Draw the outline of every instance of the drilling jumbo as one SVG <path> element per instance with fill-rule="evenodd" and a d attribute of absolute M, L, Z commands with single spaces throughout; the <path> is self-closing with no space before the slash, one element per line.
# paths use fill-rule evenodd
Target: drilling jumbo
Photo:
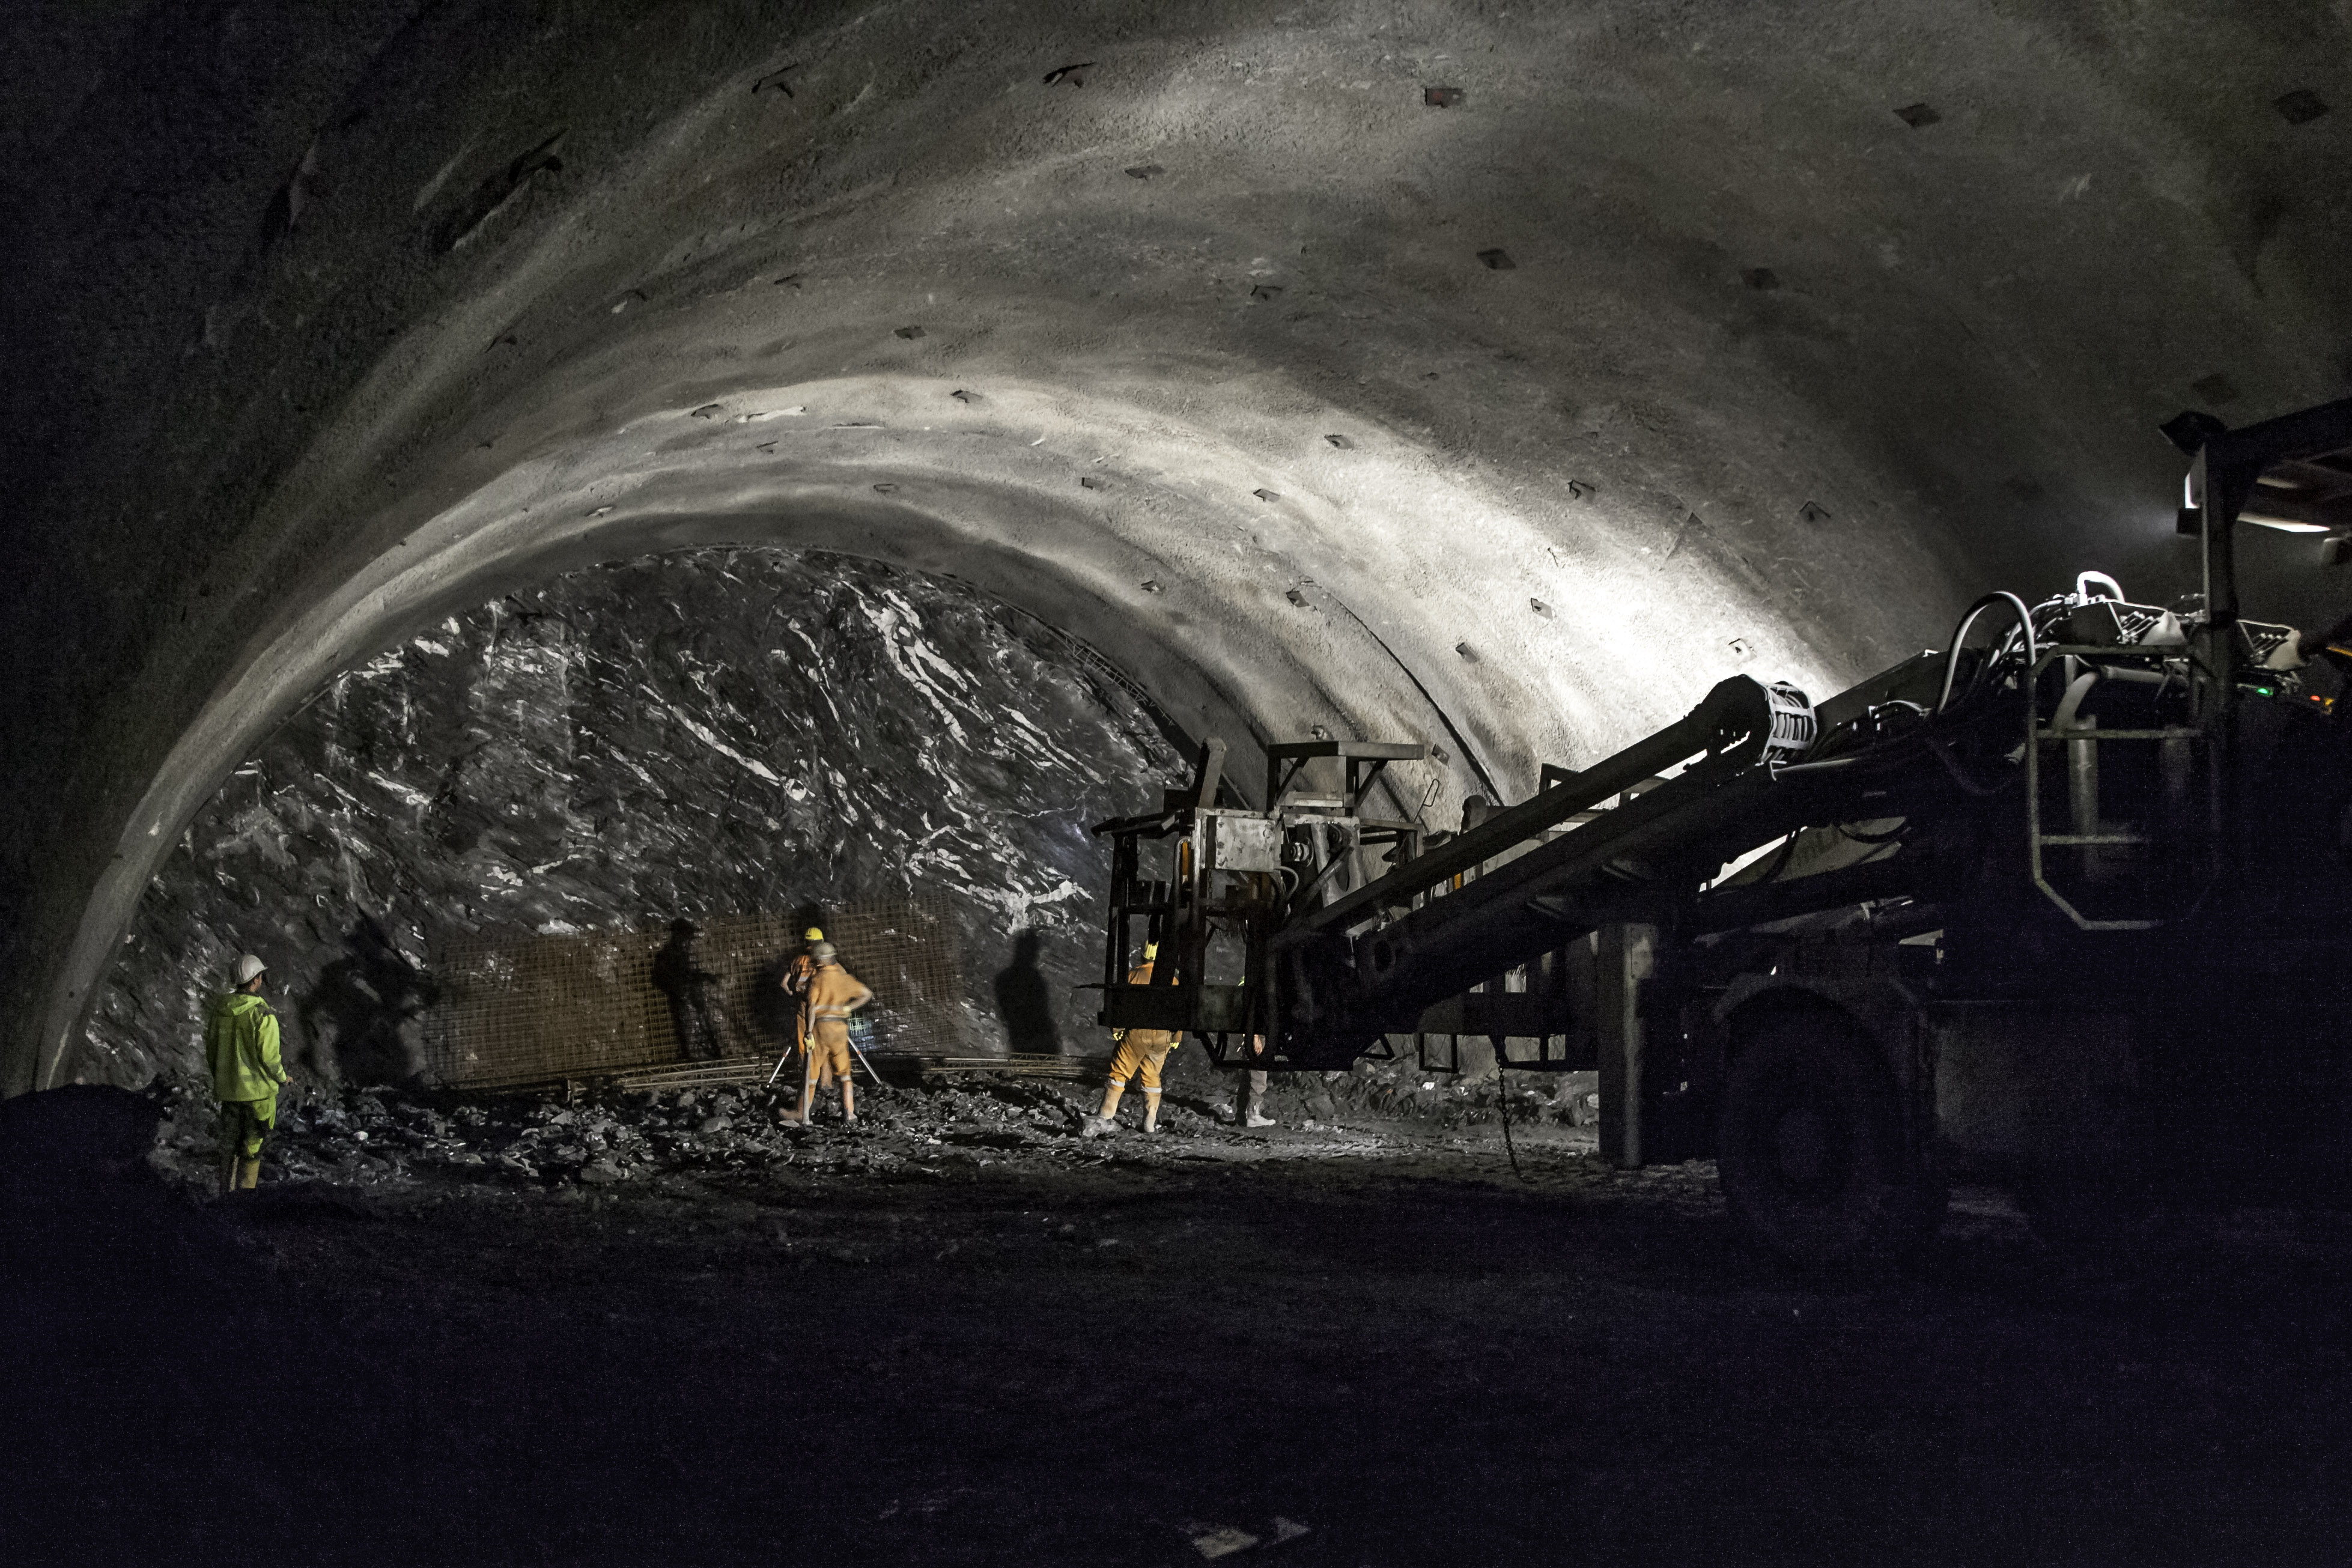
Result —
<path fill-rule="evenodd" d="M 1098 825 L 1113 851 L 1100 1022 L 1195 1033 L 1220 1066 L 1315 1071 L 1483 1034 L 1512 1069 L 1599 1069 L 1602 1153 L 1622 1165 L 1711 1156 L 1737 1226 L 1785 1258 L 1810 1264 L 1915 1251 L 1937 1232 L 1956 1179 L 2008 1186 L 2039 1227 L 2079 1239 L 2124 1237 L 2158 1205 L 2187 1197 L 2308 1195 L 2352 1173 L 2352 719 L 2303 674 L 2305 655 L 2352 672 L 2352 643 L 2240 616 L 2232 558 L 2241 522 L 2352 531 L 2352 399 L 2232 431 L 2189 415 L 2166 428 L 2192 458 L 2179 527 L 2200 539 L 2204 590 L 2175 609 L 2135 603 L 2101 573 L 2035 605 L 2001 592 L 1971 605 L 1948 639 L 1815 706 L 1793 687 L 1726 679 L 1683 720 L 1580 772 L 1546 767 L 1537 795 L 1443 836 L 1369 811 L 1386 767 L 1429 754 L 1421 743 L 1321 741 L 1268 746 L 1264 810 L 1219 804 L 1224 745 L 1213 740 L 1158 811 Z M 1139 940 L 1160 944 L 1150 984 L 1124 983 Z M 2352 555 L 2352 538 L 2331 532 L 2323 559 Z"/>

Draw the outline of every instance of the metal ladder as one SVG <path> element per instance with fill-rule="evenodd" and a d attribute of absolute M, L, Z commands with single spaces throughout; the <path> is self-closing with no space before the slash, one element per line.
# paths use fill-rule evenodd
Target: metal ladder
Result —
<path fill-rule="evenodd" d="M 2093 918 L 2052 881 L 2046 851 L 2052 848 L 2083 849 L 2087 880 L 2095 851 L 2103 848 L 2147 849 L 2160 841 L 2149 832 L 2105 831 L 2101 818 L 2096 746 L 2112 742 L 2154 742 L 2168 748 L 2159 767 L 2168 809 L 2186 820 L 2190 743 L 2204 738 L 2202 730 L 2190 726 L 2103 730 L 2094 719 L 2071 724 L 2044 723 L 2033 694 L 2043 671 L 2056 659 L 2097 659 L 2096 671 L 2104 675 L 2105 664 L 2119 658 L 2163 657 L 2157 651 L 2101 645 L 2063 644 L 2042 647 L 2027 675 L 2027 738 L 2024 752 L 2029 860 L 2032 883 L 2082 930 L 2088 931 L 2148 931 L 2168 923 L 2165 918 Z M 2072 832 L 2045 833 L 2041 793 L 2042 747 L 2059 743 L 2067 745 Z"/>

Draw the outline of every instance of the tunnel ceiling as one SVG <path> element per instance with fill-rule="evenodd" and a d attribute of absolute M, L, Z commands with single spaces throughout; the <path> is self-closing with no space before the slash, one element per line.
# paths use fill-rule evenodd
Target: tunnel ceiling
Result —
<path fill-rule="evenodd" d="M 2105 566 L 2146 597 L 2190 586 L 2168 519 L 2179 466 L 2151 427 L 2187 405 L 2242 424 L 2346 391 L 2348 7 L 2341 4 L 1230 5 L 914 4 L 856 5 L 94 5 L 51 0 L 12 9 L 1 141 L 11 314 L 7 928 L 11 1088 L 56 1058 L 159 852 L 224 774 L 308 690 L 448 608 L 585 562 L 698 542 L 814 545 L 960 575 L 1094 644 L 1194 732 L 1411 734 L 1442 748 L 1433 812 L 1477 789 L 1524 795 L 1542 762 L 1589 763 L 1740 668 L 1829 689 L 1929 641 L 1975 591 Z M 2326 587 L 2286 558 L 2251 563 L 2258 606 L 2304 613 Z"/>

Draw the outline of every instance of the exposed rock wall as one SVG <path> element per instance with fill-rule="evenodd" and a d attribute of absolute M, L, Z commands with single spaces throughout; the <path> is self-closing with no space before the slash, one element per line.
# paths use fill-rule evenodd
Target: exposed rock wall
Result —
<path fill-rule="evenodd" d="M 971 1022 L 962 1047 L 1084 1047 L 1097 1037 L 1073 986 L 1092 977 L 1104 868 L 1088 824 L 1139 808 L 1179 764 L 1160 720 L 1085 648 L 963 584 L 845 557 L 745 550 L 664 555 L 572 574 L 458 616 L 337 679 L 280 727 L 200 814 L 150 888 L 103 994 L 76 1077 L 130 1084 L 197 1070 L 200 1003 L 240 950 L 265 957 L 295 1064 L 363 1083 L 403 1078 L 418 1066 L 418 1012 L 431 1002 L 433 939 L 450 925 L 557 931 L 732 911 L 790 911 L 930 889 L 961 908 Z"/>

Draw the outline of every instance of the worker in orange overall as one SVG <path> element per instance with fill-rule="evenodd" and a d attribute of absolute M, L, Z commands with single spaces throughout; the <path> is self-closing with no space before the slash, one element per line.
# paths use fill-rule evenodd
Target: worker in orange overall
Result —
<path fill-rule="evenodd" d="M 838 964 L 835 945 L 821 940 L 810 950 L 813 970 L 803 994 L 807 1030 L 807 1056 L 799 1108 L 781 1120 L 790 1124 L 807 1125 L 813 1118 L 821 1069 L 828 1071 L 839 1084 L 845 1121 L 856 1122 L 848 1023 L 851 1014 L 874 1001 L 874 993 Z"/>
<path fill-rule="evenodd" d="M 1115 1130 L 1117 1110 L 1129 1082 L 1139 1075 L 1145 1103 L 1143 1131 L 1155 1134 L 1161 1103 L 1161 1070 L 1168 1055 L 1181 1043 L 1181 1032 L 1133 1028 L 1113 1031 L 1118 1047 L 1099 1110 L 1081 1124 L 1081 1138 L 1104 1137 Z M 1158 945 L 1147 944 L 1142 963 L 1129 972 L 1126 984 L 1132 985 L 1151 983 Z"/>
<path fill-rule="evenodd" d="M 806 994 L 817 965 L 814 954 L 815 946 L 826 941 L 823 929 L 812 925 L 804 931 L 805 949 L 789 963 L 780 981 L 780 987 L 793 999 L 793 1050 L 806 1059 L 808 1053 L 808 1010 Z M 829 1063 L 821 1064 L 819 1086 L 824 1091 L 832 1089 L 834 1075 Z"/>

